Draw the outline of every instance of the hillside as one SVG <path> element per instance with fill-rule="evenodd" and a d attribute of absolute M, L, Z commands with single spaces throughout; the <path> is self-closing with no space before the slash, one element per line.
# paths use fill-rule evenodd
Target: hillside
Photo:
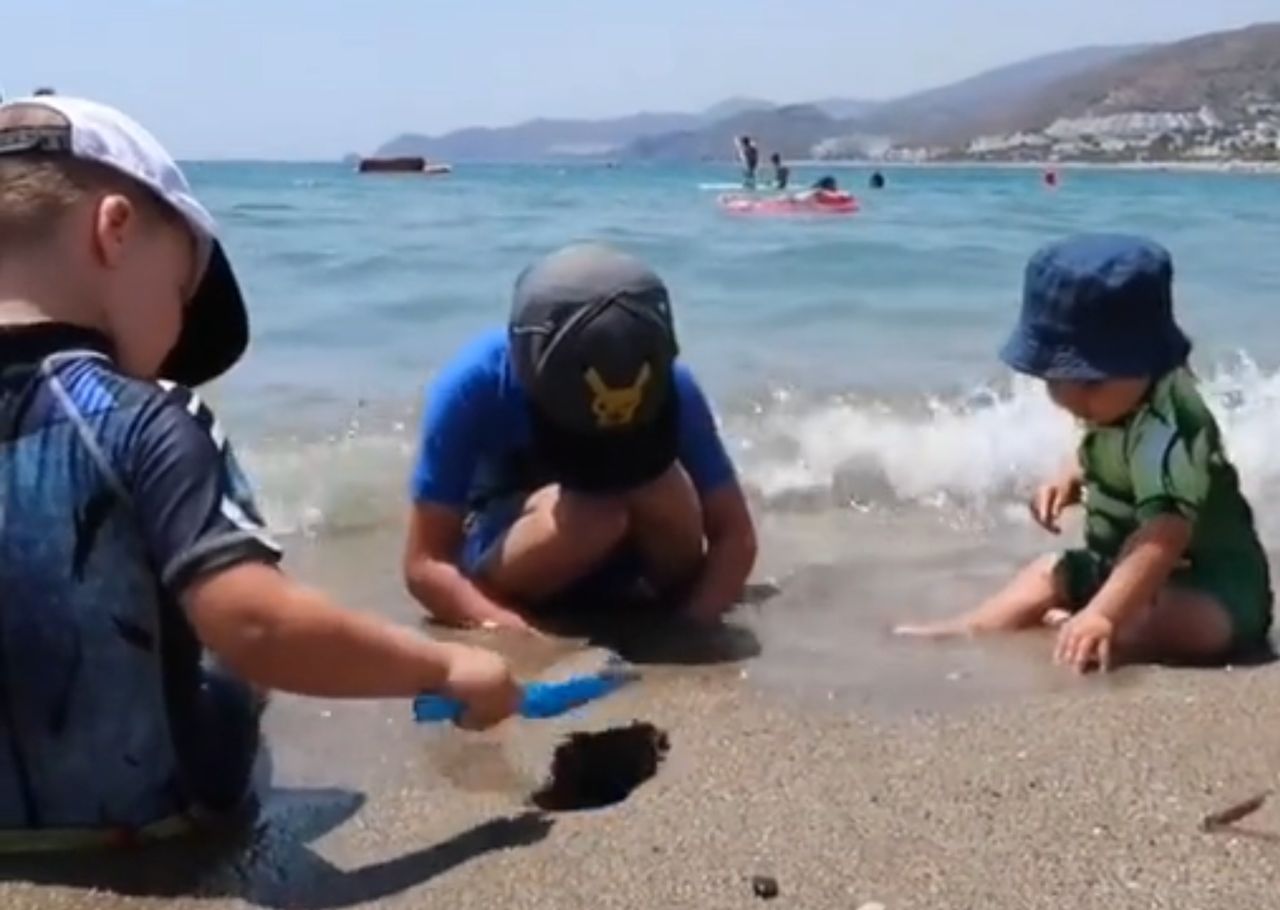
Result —
<path fill-rule="evenodd" d="M 1049 85 L 1009 110 L 996 126 L 1003 132 L 1044 130 L 1059 119 L 1141 112 L 1192 112 L 1207 106 L 1227 124 L 1248 116 L 1251 107 L 1261 102 L 1280 103 L 1280 22 L 1229 32 L 1211 34 L 1159 47 Z"/>
<path fill-rule="evenodd" d="M 1146 45 L 1078 48 L 1022 61 L 990 70 L 952 84 L 914 94 L 883 104 L 866 115 L 855 119 L 854 126 L 857 132 L 888 137 L 900 143 L 925 144 L 946 144 L 957 139 L 967 139 L 1002 125 L 1010 110 L 1019 108 L 1047 88 L 1062 81 L 1125 59 L 1144 50 Z"/>

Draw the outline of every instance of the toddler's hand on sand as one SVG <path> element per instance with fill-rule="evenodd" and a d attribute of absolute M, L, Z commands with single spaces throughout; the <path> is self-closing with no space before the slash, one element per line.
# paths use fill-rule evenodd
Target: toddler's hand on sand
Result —
<path fill-rule="evenodd" d="M 1068 665 L 1082 674 L 1095 665 L 1104 672 L 1110 669 L 1115 625 L 1106 617 L 1086 609 L 1063 623 L 1059 629 L 1054 654 L 1055 663 Z"/>
<path fill-rule="evenodd" d="M 1077 472 L 1069 472 L 1053 482 L 1040 486 L 1034 495 L 1030 504 L 1031 513 L 1035 521 L 1043 528 L 1053 534 L 1058 534 L 1062 531 L 1059 524 L 1061 516 L 1066 509 L 1081 502 L 1083 486 L 1082 481 Z"/>
<path fill-rule="evenodd" d="M 444 693 L 462 701 L 466 707 L 458 726 L 472 730 L 482 730 L 493 726 L 515 713 L 519 708 L 521 691 L 502 657 L 487 650 L 461 645 L 453 645 L 449 669 L 443 688 Z"/>

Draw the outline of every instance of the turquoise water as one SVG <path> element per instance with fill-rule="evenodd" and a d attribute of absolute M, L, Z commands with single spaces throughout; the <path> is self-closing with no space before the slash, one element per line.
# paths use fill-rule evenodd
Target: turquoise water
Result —
<path fill-rule="evenodd" d="M 1034 170 L 891 168 L 886 191 L 865 191 L 865 170 L 836 172 L 864 203 L 857 216 L 768 219 L 725 216 L 699 184 L 730 176 L 713 168 L 464 167 L 450 177 L 360 176 L 331 165 L 203 164 L 190 168 L 198 190 L 216 212 L 251 300 L 255 337 L 250 357 L 211 394 L 261 483 L 270 516 L 283 529 L 316 532 L 377 526 L 398 520 L 421 388 L 445 357 L 474 332 L 504 319 L 512 281 L 525 264 L 562 243 L 591 237 L 617 243 L 653 262 L 671 285 L 685 355 L 710 388 L 759 509 L 785 512 L 917 509 L 1000 516 L 1037 473 L 1055 463 L 1069 443 L 1070 428 L 1033 387 L 1012 384 L 993 355 L 1016 311 L 1022 265 L 1039 242 L 1080 229 L 1148 232 L 1172 248 L 1178 271 L 1178 307 L 1251 489 L 1264 490 L 1280 470 L 1269 444 L 1280 421 L 1273 370 L 1280 361 L 1280 179 L 1241 175 L 1069 170 L 1057 191 L 1045 189 Z"/>

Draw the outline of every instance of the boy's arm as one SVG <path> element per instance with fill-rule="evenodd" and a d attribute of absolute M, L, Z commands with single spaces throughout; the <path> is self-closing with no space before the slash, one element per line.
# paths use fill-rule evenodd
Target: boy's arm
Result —
<path fill-rule="evenodd" d="M 430 389 L 422 417 L 419 449 L 410 484 L 412 501 L 403 564 L 404 580 L 411 595 L 439 622 L 462 626 L 495 624 L 507 627 L 528 628 L 520 615 L 485 595 L 457 564 L 463 547 L 465 514 L 471 485 L 486 436 L 486 420 L 499 405 L 494 399 L 493 377 L 465 361 L 447 366 Z"/>
<path fill-rule="evenodd" d="M 739 601 L 756 559 L 757 545 L 754 527 L 743 492 L 737 483 L 728 483 L 707 495 L 702 502 L 704 530 L 707 540 L 707 550 L 702 567 L 685 607 L 687 614 L 694 619 L 712 621 L 719 618 Z"/>
<path fill-rule="evenodd" d="M 194 580 L 183 593 L 183 604 L 200 640 L 232 670 L 260 686 L 320 697 L 408 697 L 446 687 L 457 652 L 448 644 L 434 642 L 420 634 L 369 615 L 337 607 L 326 595 L 298 584 L 276 568 L 259 562 L 246 562 Z"/>
<path fill-rule="evenodd" d="M 675 385 L 680 398 L 680 440 L 679 457 L 700 495 L 707 548 L 702 569 L 694 583 L 685 608 L 692 618 L 708 621 L 717 619 L 738 602 L 756 559 L 757 545 L 754 524 L 732 462 L 726 450 L 708 400 L 690 371 L 678 366 Z"/>
<path fill-rule="evenodd" d="M 501 719 L 514 707 L 514 685 L 504 664 L 497 656 L 461 646 L 439 644 L 373 616 L 342 610 L 324 596 L 293 583 L 276 567 L 282 553 L 266 533 L 247 482 L 212 415 L 189 390 L 173 387 L 151 405 L 139 421 L 129 446 L 125 479 L 141 529 L 163 587 L 183 608 L 199 639 L 224 662 L 254 684 L 311 695 L 346 697 L 407 696 L 442 687 L 465 699 L 472 708 L 468 723 L 483 726 Z"/>
<path fill-rule="evenodd" d="M 487 595 L 464 574 L 456 562 L 462 545 L 464 518 L 460 512 L 446 506 L 424 502 L 414 506 L 410 514 L 403 569 L 407 587 L 414 598 L 438 621 L 451 625 L 466 626 L 492 624 L 513 628 L 528 628 L 527 624 L 518 613 Z"/>
<path fill-rule="evenodd" d="M 1106 618 L 1116 627 L 1120 627 L 1141 609 L 1151 603 L 1183 557 L 1192 535 L 1193 525 L 1188 519 L 1176 514 L 1163 514 L 1150 519 L 1135 532 L 1126 544 L 1124 553 L 1107 580 L 1087 607 L 1087 611 Z"/>

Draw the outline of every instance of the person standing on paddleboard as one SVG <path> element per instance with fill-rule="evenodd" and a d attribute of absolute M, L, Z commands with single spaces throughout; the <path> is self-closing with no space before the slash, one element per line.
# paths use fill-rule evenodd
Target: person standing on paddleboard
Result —
<path fill-rule="evenodd" d="M 738 138 L 735 144 L 738 156 L 743 168 L 743 187 L 748 190 L 755 189 L 759 159 L 759 150 L 751 136 L 743 135 Z"/>
<path fill-rule="evenodd" d="M 561 249 L 526 269 L 517 280 L 508 326 L 484 333 L 441 370 L 427 395 L 419 452 L 411 483 L 412 504 L 404 566 L 408 590 L 436 620 L 451 624 L 529 628 L 534 615 L 561 604 L 604 609 L 621 600 L 669 607 L 696 621 L 715 622 L 738 601 L 757 554 L 753 521 L 705 396 L 693 375 L 677 358 L 678 349 L 667 288 L 657 274 L 638 259 L 607 246 L 580 243 Z"/>

